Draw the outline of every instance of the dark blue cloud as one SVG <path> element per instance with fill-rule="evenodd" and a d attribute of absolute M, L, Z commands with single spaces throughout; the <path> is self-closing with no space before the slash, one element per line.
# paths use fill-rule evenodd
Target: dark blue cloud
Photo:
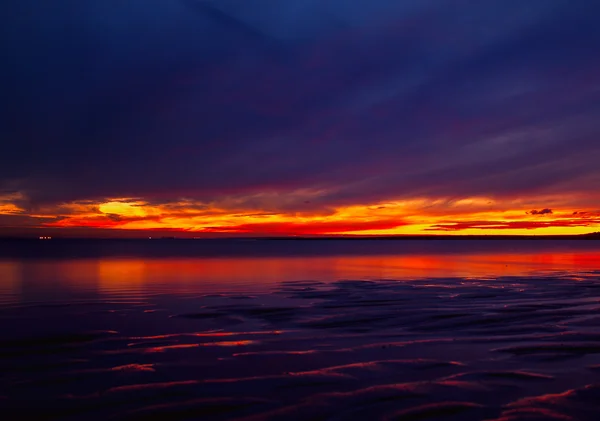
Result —
<path fill-rule="evenodd" d="M 599 185 L 600 83 L 600 30 L 595 19 L 600 7 L 583 0 L 399 1 L 385 0 L 223 1 L 97 0 L 8 0 L 0 6 L 3 19 L 0 74 L 2 94 L 0 184 L 2 191 L 21 191 L 34 203 L 139 196 L 158 201 L 188 197 L 206 201 L 221 196 L 270 192 L 285 194 L 302 188 L 317 192 L 309 206 L 324 206 L 416 196 L 520 195 L 592 191 Z"/>

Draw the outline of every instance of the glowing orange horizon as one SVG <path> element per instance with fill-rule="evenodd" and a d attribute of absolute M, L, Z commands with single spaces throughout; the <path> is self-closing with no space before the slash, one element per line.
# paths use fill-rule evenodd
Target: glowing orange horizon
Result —
<path fill-rule="evenodd" d="M 278 210 L 276 204 L 259 208 L 245 209 L 231 200 L 206 204 L 187 200 L 153 204 L 142 199 L 116 198 L 94 203 L 88 201 L 67 203 L 37 209 L 33 212 L 20 208 L 14 200 L 0 198 L 0 215 L 18 216 L 28 220 L 27 227 L 64 229 L 75 228 L 152 231 L 176 231 L 206 235 L 226 234 L 231 235 L 364 235 L 467 234 L 513 235 L 526 234 L 582 234 L 598 231 L 600 226 L 600 213 L 579 198 L 547 197 L 534 200 L 495 200 L 483 197 L 471 197 L 457 200 L 423 198 L 300 211 Z"/>

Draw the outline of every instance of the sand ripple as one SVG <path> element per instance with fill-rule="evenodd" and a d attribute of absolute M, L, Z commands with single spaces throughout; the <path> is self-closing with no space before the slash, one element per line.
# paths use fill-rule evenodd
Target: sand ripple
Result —
<path fill-rule="evenodd" d="M 285 282 L 261 293 L 241 294 L 150 295 L 142 298 L 144 303 L 111 300 L 104 303 L 111 311 L 98 311 L 98 306 L 54 305 L 3 309 L 3 317 L 21 328 L 0 342 L 0 409 L 7 419 L 116 420 L 360 420 L 365 418 L 389 420 L 600 420 L 600 316 L 599 274 L 591 273 L 571 277 L 565 274 L 543 277 L 487 279 L 452 279 L 315 282 Z M 30 312 L 50 318 L 54 323 L 41 335 Z"/>

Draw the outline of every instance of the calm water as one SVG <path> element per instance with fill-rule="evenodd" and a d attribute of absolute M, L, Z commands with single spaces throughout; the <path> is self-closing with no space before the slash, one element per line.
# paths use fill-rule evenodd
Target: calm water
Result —
<path fill-rule="evenodd" d="M 600 241 L 53 241 L 29 242 L 0 242 L 0 407 L 9 419 L 169 419 L 299 419 L 454 419 L 459 420 L 600 419 L 600 291 Z"/>

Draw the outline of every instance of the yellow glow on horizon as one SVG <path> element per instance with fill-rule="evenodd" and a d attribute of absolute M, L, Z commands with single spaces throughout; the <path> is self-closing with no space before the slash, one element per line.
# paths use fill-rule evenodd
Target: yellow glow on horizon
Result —
<path fill-rule="evenodd" d="M 436 231 L 428 230 L 429 225 L 411 225 L 413 226 L 401 227 L 390 230 L 372 230 L 360 232 L 351 232 L 339 233 L 346 235 L 372 235 L 376 236 L 397 235 L 475 235 L 479 236 L 486 235 L 494 236 L 503 235 L 576 235 L 591 233 L 599 230 L 600 226 L 593 227 L 549 227 L 530 229 L 495 229 L 491 228 L 479 229 L 467 229 L 444 231 Z"/>
<path fill-rule="evenodd" d="M 498 203 L 487 198 L 467 198 L 449 202 L 439 200 L 429 201 L 422 199 L 366 205 L 354 205 L 335 209 L 333 213 L 328 215 L 300 215 L 279 213 L 264 215 L 252 211 L 244 212 L 228 212 L 223 209 L 214 209 L 215 213 L 196 215 L 192 212 L 182 212 L 180 208 L 176 215 L 170 215 L 164 207 L 159 210 L 153 207 L 140 205 L 135 208 L 140 210 L 134 216 L 140 215 L 142 209 L 148 215 L 162 214 L 160 218 L 125 221 L 116 228 L 125 229 L 178 229 L 199 232 L 210 230 L 208 232 L 243 233 L 248 231 L 235 231 L 239 227 L 258 230 L 249 233 L 268 233 L 273 224 L 290 225 L 289 235 L 302 226 L 315 227 L 315 234 L 352 235 L 406 235 L 423 234 L 434 235 L 469 234 L 488 235 L 541 234 L 579 234 L 593 232 L 596 224 L 592 222 L 588 226 L 535 226 L 535 224 L 554 223 L 560 225 L 560 221 L 571 219 L 574 211 L 570 209 L 559 209 L 548 215 L 529 215 L 530 207 L 523 206 L 519 209 L 506 208 L 509 204 Z M 510 223 L 533 224 L 528 228 L 497 228 L 485 225 L 489 220 L 503 224 Z M 456 223 L 472 223 L 475 227 L 453 230 L 432 230 L 436 225 L 451 226 Z M 364 224 L 375 223 L 388 220 L 391 225 L 397 223 L 396 227 L 380 229 L 372 229 L 364 228 Z M 335 224 L 344 222 L 361 227 L 354 230 L 339 230 Z M 129 204 L 120 202 L 110 210 L 129 212 L 129 207 L 117 208 Z M 331 225 L 331 231 L 327 231 L 327 224 Z M 492 203 L 497 210 L 489 209 Z M 263 232 L 259 231 L 261 226 L 265 227 Z M 476 228 L 477 224 L 483 228 Z"/>
<path fill-rule="evenodd" d="M 16 214 L 23 213 L 24 211 L 25 210 L 11 203 L 6 203 L 8 204 L 0 204 L 0 215 L 3 214 Z"/>
<path fill-rule="evenodd" d="M 115 214 L 121 216 L 130 216 L 143 217 L 148 215 L 149 213 L 145 206 L 143 202 L 132 202 L 110 201 L 99 205 L 100 212 L 107 214 Z"/>
<path fill-rule="evenodd" d="M 147 202 L 142 199 L 124 198 L 109 199 L 102 203 L 83 201 L 44 206 L 30 215 L 14 203 L 0 200 L 0 215 L 18 214 L 32 219 L 28 226 L 35 226 L 35 219 L 41 220 L 37 226 L 44 227 L 68 228 L 77 227 L 131 230 L 176 230 L 197 233 L 244 235 L 413 235 L 417 234 L 438 235 L 494 235 L 583 234 L 600 230 L 600 213 L 588 204 L 595 202 L 588 198 L 560 196 L 501 200 L 487 197 L 433 198 L 424 197 L 336 207 L 318 207 L 304 206 L 307 193 L 298 196 L 280 197 L 262 194 L 254 196 L 230 198 L 208 203 L 182 199 L 158 204 Z M 551 213 L 537 214 L 530 211 L 551 208 Z"/>

